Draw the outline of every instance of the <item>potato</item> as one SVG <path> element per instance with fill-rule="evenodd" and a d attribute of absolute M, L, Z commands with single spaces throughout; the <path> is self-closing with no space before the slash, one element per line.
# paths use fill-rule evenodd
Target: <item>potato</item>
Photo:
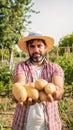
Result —
<path fill-rule="evenodd" d="M 31 82 L 29 83 L 30 87 L 35 88 L 35 82 Z"/>
<path fill-rule="evenodd" d="M 43 79 L 40 79 L 36 81 L 35 84 L 35 88 L 39 90 L 43 90 L 43 88 L 49 83 L 47 81 Z"/>
<path fill-rule="evenodd" d="M 24 87 L 27 91 L 27 94 L 28 98 L 32 98 L 34 100 L 38 100 L 39 96 L 39 91 L 32 86 L 30 86 L 30 82 L 29 84 L 25 84 Z"/>
<path fill-rule="evenodd" d="M 24 87 L 28 87 L 35 88 L 35 82 L 32 82 L 24 84 Z"/>
<path fill-rule="evenodd" d="M 45 86 L 44 90 L 46 94 L 53 94 L 56 90 L 56 88 L 54 84 L 53 83 L 49 83 Z"/>
<path fill-rule="evenodd" d="M 44 91 L 40 91 L 39 96 L 40 101 L 46 101 L 47 103 L 48 99 L 47 101 L 47 96 L 45 92 Z"/>
<path fill-rule="evenodd" d="M 15 83 L 12 88 L 12 93 L 19 103 L 20 102 L 25 102 L 25 101 L 27 98 L 27 92 L 25 88 L 21 85 L 19 83 Z"/>

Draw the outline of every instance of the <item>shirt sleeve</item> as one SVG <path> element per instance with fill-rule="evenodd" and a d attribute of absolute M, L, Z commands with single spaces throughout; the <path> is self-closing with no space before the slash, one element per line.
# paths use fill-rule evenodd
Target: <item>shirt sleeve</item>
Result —
<path fill-rule="evenodd" d="M 18 74 L 24 74 L 25 73 L 25 69 L 23 63 L 20 63 L 16 65 L 13 72 L 13 77 L 14 77 Z"/>
<path fill-rule="evenodd" d="M 63 77 L 64 79 L 64 72 L 62 68 L 62 67 L 57 64 L 53 64 L 53 76 L 57 76 L 55 75 Z"/>

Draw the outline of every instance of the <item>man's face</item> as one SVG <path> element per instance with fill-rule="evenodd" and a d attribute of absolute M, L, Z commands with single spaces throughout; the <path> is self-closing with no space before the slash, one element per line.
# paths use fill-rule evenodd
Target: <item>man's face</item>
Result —
<path fill-rule="evenodd" d="M 43 60 L 45 56 L 45 49 L 46 45 L 44 44 L 42 40 L 37 40 L 39 39 L 30 41 L 29 45 L 28 46 L 28 50 L 30 58 L 33 62 L 39 62 Z"/>

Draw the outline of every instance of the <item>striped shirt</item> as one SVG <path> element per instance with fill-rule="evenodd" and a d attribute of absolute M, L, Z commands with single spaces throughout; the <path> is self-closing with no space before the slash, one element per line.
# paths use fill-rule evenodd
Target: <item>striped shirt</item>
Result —
<path fill-rule="evenodd" d="M 52 101 L 54 102 L 47 102 L 47 104 L 45 108 L 45 114 L 44 112 L 45 116 L 46 125 L 47 129 L 45 130 L 61 130 L 61 123 L 59 115 L 58 106 L 58 102 L 56 101 Z M 28 107 L 24 105 L 22 108 L 18 103 L 16 106 L 16 107 L 14 115 L 14 117 L 12 125 L 12 130 L 26 130 L 27 118 L 29 110 L 29 105 Z M 52 82 L 52 77 L 57 75 L 63 77 L 64 79 L 64 74 L 62 68 L 58 65 L 53 63 L 47 62 L 49 61 L 44 60 L 43 64 L 43 68 L 41 74 L 41 78 L 47 80 L 48 82 Z M 34 72 L 32 68 L 32 65 L 29 59 L 23 62 L 21 62 L 15 67 L 13 76 L 15 77 L 18 74 L 24 74 L 26 81 L 26 83 L 30 82 L 34 82 L 35 81 Z"/>

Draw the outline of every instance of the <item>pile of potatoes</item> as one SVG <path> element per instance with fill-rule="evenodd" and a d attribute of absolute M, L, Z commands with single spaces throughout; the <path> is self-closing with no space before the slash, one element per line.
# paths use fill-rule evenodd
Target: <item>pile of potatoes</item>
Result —
<path fill-rule="evenodd" d="M 24 85 L 23 87 L 20 83 L 15 83 L 12 88 L 12 93 L 19 103 L 20 102 L 24 102 L 28 99 L 26 98 L 31 98 L 36 101 L 39 99 L 41 101 L 46 101 L 47 103 L 47 95 L 49 94 L 53 94 L 55 92 L 56 88 L 54 84 L 53 83 L 49 83 L 45 80 L 44 79 L 40 79 L 35 82 L 33 82 L 25 84 Z"/>

